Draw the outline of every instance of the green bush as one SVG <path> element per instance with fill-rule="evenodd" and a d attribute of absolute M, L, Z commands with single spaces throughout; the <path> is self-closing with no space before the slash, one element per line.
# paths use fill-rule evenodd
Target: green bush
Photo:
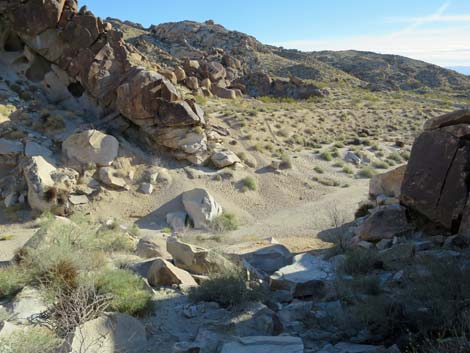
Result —
<path fill-rule="evenodd" d="M 23 269 L 18 266 L 11 266 L 4 268 L 0 268 L 0 299 L 4 298 L 8 298 L 13 296 L 21 290 L 27 283 L 27 273 Z"/>
<path fill-rule="evenodd" d="M 226 231 L 230 231 L 237 230 L 239 227 L 239 223 L 235 215 L 230 213 L 226 213 L 224 212 L 223 214 L 217 217 L 211 221 L 210 226 L 210 227 L 212 231 L 221 233 Z"/>
<path fill-rule="evenodd" d="M 322 174 L 324 173 L 324 171 L 321 167 L 317 166 L 315 167 L 314 168 L 314 169 L 317 173 Z"/>
<path fill-rule="evenodd" d="M 358 176 L 364 178 L 372 178 L 376 173 L 375 169 L 369 166 L 367 166 L 362 168 L 361 168 L 358 173 Z"/>
<path fill-rule="evenodd" d="M 241 271 L 234 270 L 213 276 L 210 280 L 203 282 L 200 286 L 192 288 L 189 295 L 190 300 L 194 302 L 199 302 L 203 301 L 208 302 L 216 302 L 223 307 L 229 307 L 250 301 L 261 300 L 264 294 L 260 288 L 256 289 L 252 289 L 247 286 L 246 275 Z"/>
<path fill-rule="evenodd" d="M 249 190 L 252 191 L 256 191 L 257 189 L 257 182 L 255 178 L 251 176 L 248 176 L 241 180 L 243 186 L 242 187 L 242 191 L 245 192 Z"/>
<path fill-rule="evenodd" d="M 20 332 L 14 333 L 7 338 L 0 339 L 0 353 L 54 353 L 59 346 L 61 342 L 51 331 L 44 328 L 36 327 L 28 328 Z"/>
<path fill-rule="evenodd" d="M 376 251 L 363 249 L 354 249 L 347 252 L 344 264 L 342 265 L 341 270 L 345 273 L 349 275 L 362 275 L 367 274 L 377 268 L 381 264 L 378 260 L 378 256 Z"/>
<path fill-rule="evenodd" d="M 320 154 L 320 155 L 323 160 L 328 161 L 332 161 L 333 159 L 333 158 L 332 154 L 328 151 L 325 151 Z"/>
<path fill-rule="evenodd" d="M 125 270 L 112 270 L 102 273 L 99 277 L 97 283 L 97 287 L 100 294 L 109 294 L 112 296 L 112 300 L 110 304 L 110 308 L 115 311 L 135 316 L 142 315 L 148 312 L 152 307 L 152 294 L 145 286 L 144 282 L 132 272 Z"/>

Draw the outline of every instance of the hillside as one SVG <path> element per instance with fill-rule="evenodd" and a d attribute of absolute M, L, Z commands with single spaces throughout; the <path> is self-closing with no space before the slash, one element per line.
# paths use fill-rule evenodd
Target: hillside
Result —
<path fill-rule="evenodd" d="M 240 32 L 228 30 L 221 25 L 208 21 L 201 23 L 190 21 L 160 24 L 147 29 L 131 23 L 124 23 L 114 19 L 110 21 L 123 31 L 128 41 L 144 52 L 146 56 L 160 62 L 168 54 L 166 58 L 175 57 L 182 60 L 186 58 L 199 59 L 207 57 L 214 48 L 218 48 L 242 61 L 243 69 L 240 75 L 256 72 L 265 72 L 275 77 L 287 78 L 294 76 L 328 85 L 334 85 L 341 81 L 353 86 L 362 86 L 372 90 L 400 90 L 420 92 L 439 90 L 469 96 L 470 78 L 458 72 L 420 61 L 395 55 L 386 55 L 369 52 L 349 51 L 338 51 L 305 52 L 284 49 L 262 44 L 256 38 Z"/>

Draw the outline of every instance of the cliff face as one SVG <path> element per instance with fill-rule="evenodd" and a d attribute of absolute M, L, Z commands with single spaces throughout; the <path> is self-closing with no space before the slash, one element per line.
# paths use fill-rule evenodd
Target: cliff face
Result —
<path fill-rule="evenodd" d="M 92 111 L 99 117 L 111 114 L 120 115 L 130 122 L 142 128 L 142 138 L 149 138 L 154 144 L 171 148 L 179 157 L 198 162 L 207 151 L 204 114 L 194 101 L 184 99 L 171 81 L 161 74 L 144 69 L 145 63 L 144 59 L 131 45 L 124 42 L 122 33 L 114 29 L 110 23 L 105 23 L 85 8 L 78 10 L 76 0 L 32 0 L 25 2 L 18 0 L 10 0 L 0 2 L 2 13 L 0 19 L 0 46 L 2 50 L 11 53 L 11 63 L 29 79 L 36 82 L 42 82 L 52 95 L 60 93 L 60 100 L 75 101 L 79 107 L 89 106 L 88 111 Z"/>

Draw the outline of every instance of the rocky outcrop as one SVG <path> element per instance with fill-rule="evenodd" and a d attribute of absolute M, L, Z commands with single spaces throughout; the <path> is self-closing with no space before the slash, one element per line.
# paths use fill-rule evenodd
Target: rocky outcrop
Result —
<path fill-rule="evenodd" d="M 148 271 L 147 276 L 148 281 L 150 285 L 155 286 L 169 286 L 174 285 L 193 286 L 197 286 L 197 283 L 189 273 L 175 266 L 170 262 L 160 258 L 156 258 L 152 263 Z"/>
<path fill-rule="evenodd" d="M 25 2 L 16 0 L 8 2 L 0 17 L 0 23 L 4 23 L 5 33 L 0 34 L 2 49 L 15 51 L 28 63 L 25 69 L 27 77 L 37 82 L 50 80 L 52 75 L 55 82 L 63 87 L 62 91 L 69 92 L 67 97 L 82 100 L 84 96 L 94 101 L 98 107 L 97 114 L 103 116 L 111 112 L 116 111 L 136 125 L 153 129 L 142 129 L 142 135 L 152 135 L 156 129 L 169 129 L 185 127 L 205 126 L 203 113 L 196 103 L 185 101 L 179 94 L 172 82 L 173 76 L 169 79 L 165 76 L 143 69 L 143 57 L 131 46 L 124 42 L 122 33 L 113 29 L 111 24 L 104 23 L 85 8 L 78 11 L 76 0 L 36 0 Z M 205 144 L 194 150 L 182 149 L 178 142 L 185 139 L 181 137 L 175 144 L 162 143 L 157 139 L 150 139 L 158 145 L 162 145 L 187 155 L 202 153 L 206 150 Z M 18 46 L 5 46 L 5 38 L 18 37 Z M 192 133 L 189 128 L 179 134 Z M 201 135 L 205 135 L 203 128 Z"/>
<path fill-rule="evenodd" d="M 68 137 L 62 144 L 62 149 L 67 159 L 73 163 L 77 162 L 82 165 L 93 164 L 100 166 L 107 166 L 111 164 L 118 155 L 119 143 L 115 137 L 108 135 L 96 130 L 87 130 L 80 133 L 74 134 Z"/>
<path fill-rule="evenodd" d="M 192 220 L 196 229 L 199 229 L 207 227 L 211 221 L 222 214 L 222 208 L 212 196 L 206 190 L 202 189 L 194 189 L 183 193 L 182 197 L 182 201 L 186 211 Z"/>
<path fill-rule="evenodd" d="M 403 181 L 404 175 L 406 169 L 406 165 L 404 165 L 399 167 L 382 174 L 377 174 L 372 177 L 370 181 L 369 190 L 369 195 L 374 196 L 384 195 L 390 197 L 399 197 L 401 192 L 401 186 Z"/>
<path fill-rule="evenodd" d="M 470 205 L 468 205 L 468 197 L 470 189 L 470 171 L 467 164 L 470 159 L 470 125 L 466 123 L 470 115 L 470 111 L 460 111 L 432 119 L 426 123 L 424 132 L 419 135 L 414 143 L 402 186 L 401 200 L 403 204 L 423 215 L 433 222 L 442 226 L 452 232 L 469 233 L 470 217 Z"/>

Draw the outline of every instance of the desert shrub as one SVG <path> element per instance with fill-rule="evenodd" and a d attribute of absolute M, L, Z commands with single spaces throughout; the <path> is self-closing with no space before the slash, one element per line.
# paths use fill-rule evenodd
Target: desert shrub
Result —
<path fill-rule="evenodd" d="M 312 181 L 313 180 L 325 186 L 331 187 L 335 187 L 340 186 L 340 183 L 338 181 L 328 178 L 324 178 L 312 177 Z"/>
<path fill-rule="evenodd" d="M 32 327 L 22 331 L 16 332 L 6 338 L 0 339 L 0 353 L 50 353 L 55 352 L 61 343 L 61 340 L 51 331 L 47 329 L 38 327 Z"/>
<path fill-rule="evenodd" d="M 381 169 L 387 169 L 389 166 L 386 162 L 382 161 L 374 161 L 372 164 L 374 168 Z"/>
<path fill-rule="evenodd" d="M 349 275 L 363 275 L 371 272 L 371 271 L 380 267 L 380 262 L 376 251 L 363 249 L 352 249 L 346 253 L 345 263 L 341 267 L 341 271 Z"/>
<path fill-rule="evenodd" d="M 251 289 L 247 284 L 247 279 L 245 274 L 240 270 L 233 270 L 213 276 L 210 280 L 203 282 L 200 286 L 192 288 L 189 295 L 190 300 L 194 302 L 199 302 L 203 301 L 208 302 L 216 302 L 223 307 L 229 307 L 253 300 L 259 300 L 263 298 L 263 291 L 260 289 Z"/>
<path fill-rule="evenodd" d="M 27 274 L 21 267 L 17 266 L 8 266 L 10 267 L 0 268 L 0 299 L 4 298 L 8 298 L 13 296 L 21 290 L 27 283 L 28 278 Z"/>
<path fill-rule="evenodd" d="M 361 168 L 358 173 L 358 176 L 362 178 L 369 178 L 373 177 L 376 173 L 375 169 L 374 168 L 369 166 L 364 166 L 366 167 Z"/>
<path fill-rule="evenodd" d="M 356 210 L 355 215 L 355 219 L 367 216 L 368 214 L 369 216 L 369 210 L 375 207 L 374 206 L 371 202 L 366 202 L 361 204 L 360 204 L 359 208 Z"/>
<path fill-rule="evenodd" d="M 346 164 L 344 163 L 346 162 L 340 161 L 336 161 L 333 166 L 336 167 L 340 168 L 344 168 Z"/>
<path fill-rule="evenodd" d="M 322 174 L 324 173 L 324 171 L 321 167 L 317 166 L 315 167 L 314 168 L 314 169 L 317 173 Z"/>
<path fill-rule="evenodd" d="M 344 166 L 343 168 L 343 172 L 350 175 L 354 174 L 354 173 L 353 169 L 349 166 Z"/>
<path fill-rule="evenodd" d="M 390 154 L 387 158 L 387 159 L 392 160 L 397 163 L 401 163 L 403 161 L 401 156 L 398 152 L 394 152 Z"/>
<path fill-rule="evenodd" d="M 145 286 L 144 282 L 132 272 L 125 270 L 111 270 L 103 273 L 98 278 L 97 283 L 98 293 L 111 296 L 110 308 L 115 311 L 135 316 L 144 314 L 152 308 L 152 294 Z"/>
<path fill-rule="evenodd" d="M 281 157 L 281 162 L 280 167 L 283 169 L 292 169 L 293 165 L 292 166 L 292 161 L 290 157 L 287 153 L 282 153 L 280 159 Z"/>
<path fill-rule="evenodd" d="M 252 191 L 256 191 L 257 189 L 257 182 L 255 178 L 251 176 L 247 176 L 241 180 L 242 184 L 242 191 L 245 192 L 249 190 Z"/>
<path fill-rule="evenodd" d="M 239 227 L 239 223 L 235 215 L 233 214 L 224 212 L 223 214 L 213 219 L 210 224 L 210 229 L 214 232 L 223 233 L 221 232 L 237 230 Z"/>
<path fill-rule="evenodd" d="M 332 161 L 333 159 L 333 158 L 332 154 L 328 151 L 325 151 L 321 153 L 320 156 L 323 160 L 328 161 Z"/>

